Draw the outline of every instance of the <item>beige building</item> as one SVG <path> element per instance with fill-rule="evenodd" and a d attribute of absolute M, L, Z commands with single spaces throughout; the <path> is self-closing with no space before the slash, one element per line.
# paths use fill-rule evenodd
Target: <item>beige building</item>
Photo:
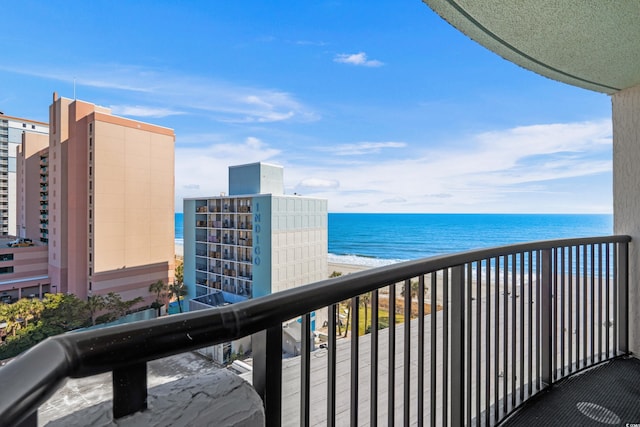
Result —
<path fill-rule="evenodd" d="M 48 134 L 48 124 L 27 119 L 5 115 L 0 112 L 0 236 L 13 236 L 18 234 L 19 230 L 16 229 L 16 210 L 17 196 L 16 157 L 17 149 L 21 144 L 23 135 L 33 135 L 40 136 L 46 139 Z"/>
<path fill-rule="evenodd" d="M 19 180 L 18 225 L 23 237 L 48 244 L 48 273 L 52 288 L 84 298 L 90 295 L 117 292 L 126 300 L 142 295 L 149 303 L 155 299 L 148 291 L 148 285 L 160 279 L 167 283 L 174 279 L 174 130 L 111 115 L 110 110 L 86 102 L 58 97 L 55 93 L 50 109 L 50 133 L 47 141 L 26 134 L 19 150 L 18 170 Z"/>
<path fill-rule="evenodd" d="M 44 293 L 51 292 L 55 293 L 56 289 L 50 287 L 48 275 L 48 259 L 46 246 L 36 244 L 30 247 L 8 247 L 7 243 L 13 239 L 0 238 L 0 303 L 10 303 L 24 297 L 42 297 Z"/>

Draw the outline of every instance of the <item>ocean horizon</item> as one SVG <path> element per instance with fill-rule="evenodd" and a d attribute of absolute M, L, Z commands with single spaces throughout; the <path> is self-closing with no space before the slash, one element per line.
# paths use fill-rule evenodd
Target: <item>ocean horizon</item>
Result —
<path fill-rule="evenodd" d="M 609 214 L 420 214 L 398 213 L 328 213 L 328 262 L 375 267 L 405 261 L 481 248 L 486 248 L 524 242 L 553 239 L 613 235 L 613 215 Z M 175 213 L 175 238 L 178 245 L 183 245 L 183 213 Z"/>

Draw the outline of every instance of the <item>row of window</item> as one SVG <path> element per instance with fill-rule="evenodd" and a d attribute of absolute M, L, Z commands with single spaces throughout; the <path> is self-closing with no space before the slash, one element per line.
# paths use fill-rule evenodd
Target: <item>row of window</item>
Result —
<path fill-rule="evenodd" d="M 88 271 L 89 279 L 91 279 L 93 271 L 93 261 L 92 252 L 93 248 L 92 243 L 92 218 L 93 198 L 92 193 L 93 187 L 92 182 L 93 178 L 92 174 L 93 168 L 92 169 L 93 157 L 93 140 L 92 136 L 93 132 L 93 123 L 89 123 L 88 126 L 89 135 L 88 146 L 88 173 L 89 177 L 88 184 L 89 193 L 88 220 L 89 243 L 88 252 Z M 89 290 L 92 291 L 92 285 L 91 280 L 89 282 Z"/>

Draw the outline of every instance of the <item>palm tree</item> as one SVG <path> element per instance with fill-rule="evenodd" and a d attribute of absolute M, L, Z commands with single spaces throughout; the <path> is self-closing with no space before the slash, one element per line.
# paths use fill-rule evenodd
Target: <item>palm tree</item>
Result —
<path fill-rule="evenodd" d="M 18 320 L 19 316 L 17 308 L 14 304 L 6 304 L 4 303 L 0 305 L 0 321 L 4 321 L 7 325 L 5 329 L 7 335 L 12 334 L 10 335 L 15 336 L 20 324 Z"/>
<path fill-rule="evenodd" d="M 156 293 L 156 299 L 155 304 L 159 311 L 162 304 L 161 299 L 161 295 L 164 300 L 165 293 L 168 289 L 167 285 L 161 280 L 159 280 L 149 285 L 149 293 Z"/>
<path fill-rule="evenodd" d="M 368 307 L 371 302 L 371 292 L 367 292 L 369 293 L 362 294 L 360 297 L 360 301 L 364 308 L 364 332 L 366 333 L 367 329 L 368 319 Z M 373 311 L 373 306 L 372 309 Z"/>
<path fill-rule="evenodd" d="M 345 331 L 344 336 L 345 337 L 347 336 L 349 328 L 349 324 L 351 316 L 351 299 L 344 301 L 345 304 L 347 309 L 347 315 Z"/>
<path fill-rule="evenodd" d="M 183 283 L 184 265 L 182 263 L 177 266 L 176 266 L 174 274 L 175 276 L 175 282 L 178 283 L 182 284 Z"/>
<path fill-rule="evenodd" d="M 177 299 L 180 313 L 183 312 L 181 304 L 181 297 L 186 296 L 188 293 L 187 287 L 181 282 L 175 282 L 169 286 L 169 297 L 173 299 L 174 295 Z"/>

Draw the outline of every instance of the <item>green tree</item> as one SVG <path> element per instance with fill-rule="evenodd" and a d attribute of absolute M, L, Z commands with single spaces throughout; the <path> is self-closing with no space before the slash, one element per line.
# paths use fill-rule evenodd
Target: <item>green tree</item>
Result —
<path fill-rule="evenodd" d="M 175 283 L 183 284 L 184 280 L 184 266 L 183 264 L 179 264 L 175 269 Z"/>
<path fill-rule="evenodd" d="M 3 322 L 7 324 L 5 328 L 5 333 L 11 336 L 15 336 L 21 325 L 19 320 L 20 316 L 17 309 L 14 304 L 6 304 L 2 303 L 4 304 L 0 304 L 0 322 Z"/>
<path fill-rule="evenodd" d="M 346 306 L 347 312 L 346 321 L 346 325 L 344 335 L 344 337 L 346 337 L 348 333 L 350 320 L 351 318 L 351 309 L 352 303 L 351 305 L 352 300 L 350 299 L 343 302 Z"/>
<path fill-rule="evenodd" d="M 333 271 L 329 277 L 329 278 L 333 278 L 342 276 L 342 273 L 337 271 Z"/>
<path fill-rule="evenodd" d="M 364 328 L 365 332 L 367 330 L 368 318 L 368 308 L 371 303 L 371 292 L 367 292 L 367 293 L 361 295 L 360 298 L 360 303 L 363 305 L 364 309 Z M 372 310 L 374 309 L 373 307 Z"/>
<path fill-rule="evenodd" d="M 86 304 L 91 320 L 92 325 L 95 326 L 97 322 L 97 313 L 104 309 L 106 307 L 106 303 L 105 298 L 101 295 L 92 295 L 88 297 Z"/>
<path fill-rule="evenodd" d="M 103 321 L 108 322 L 116 320 L 127 314 L 133 306 L 145 300 L 141 297 L 138 297 L 132 300 L 123 301 L 121 295 L 114 292 L 109 292 L 104 298 L 105 304 L 105 308 L 108 312 L 106 316 L 101 316 Z"/>
<path fill-rule="evenodd" d="M 412 300 L 417 298 L 419 290 L 419 285 L 418 281 L 412 280 L 410 283 L 410 296 Z M 405 297 L 405 290 L 406 286 L 407 285 L 403 284 L 401 293 L 402 297 Z"/>
<path fill-rule="evenodd" d="M 45 294 L 45 298 L 42 300 L 44 307 L 41 318 L 44 323 L 52 327 L 60 333 L 88 326 L 90 325 L 90 313 L 86 302 L 71 294 L 56 293 L 58 294 Z"/>
<path fill-rule="evenodd" d="M 177 299 L 180 313 L 183 313 L 181 302 L 182 297 L 187 295 L 188 291 L 184 283 L 177 281 L 169 286 L 169 292 L 170 298 L 176 297 Z"/>
<path fill-rule="evenodd" d="M 157 308 L 159 313 L 161 305 L 162 306 L 168 290 L 168 286 L 164 282 L 163 280 L 159 280 L 149 285 L 149 292 L 156 294 L 156 299 L 152 307 Z"/>

